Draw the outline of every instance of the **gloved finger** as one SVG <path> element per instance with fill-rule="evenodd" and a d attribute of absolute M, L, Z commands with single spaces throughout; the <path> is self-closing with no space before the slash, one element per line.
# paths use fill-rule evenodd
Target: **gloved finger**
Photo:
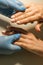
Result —
<path fill-rule="evenodd" d="M 24 11 L 26 9 L 23 3 L 18 0 L 13 0 L 13 3 L 17 5 L 19 10 L 22 11 Z M 15 5 L 15 7 L 16 7 L 16 6 Z"/>
<path fill-rule="evenodd" d="M 16 13 L 18 11 L 14 10 L 13 9 L 12 15 Z"/>
<path fill-rule="evenodd" d="M 13 34 L 15 35 L 8 36 L 7 42 L 8 40 L 10 44 L 14 41 L 18 40 L 20 38 L 20 34 Z"/>
<path fill-rule="evenodd" d="M 23 4 L 17 0 L 2 0 L 0 2 L 2 8 L 5 7 L 9 8 L 9 7 L 18 10 L 18 11 L 24 11 L 26 9 Z M 15 5 L 17 5 L 15 6 Z M 20 4 L 19 4 L 20 3 Z M 21 4 L 21 5 L 20 4 Z"/>
<path fill-rule="evenodd" d="M 13 44 L 13 42 L 19 39 L 20 38 L 20 34 L 15 34 L 8 37 L 9 44 L 10 43 L 8 47 L 9 47 L 10 50 L 20 50 L 22 48 L 18 46 Z"/>
<path fill-rule="evenodd" d="M 25 11 L 26 7 L 25 9 L 24 5 L 21 6 L 15 3 L 9 3 L 9 6 L 13 8 L 14 9 L 18 10 L 19 11 Z M 16 6 L 15 7 L 15 5 L 16 5 Z"/>
<path fill-rule="evenodd" d="M 9 8 L 8 1 L 6 0 L 0 0 L 0 7 L 3 8 L 7 8 L 5 7 Z"/>
<path fill-rule="evenodd" d="M 13 50 L 16 51 L 21 50 L 21 47 L 13 44 L 10 44 L 9 49 L 13 51 Z"/>
<path fill-rule="evenodd" d="M 24 4 L 18 0 L 13 0 L 13 2 L 14 2 L 21 6 Z"/>

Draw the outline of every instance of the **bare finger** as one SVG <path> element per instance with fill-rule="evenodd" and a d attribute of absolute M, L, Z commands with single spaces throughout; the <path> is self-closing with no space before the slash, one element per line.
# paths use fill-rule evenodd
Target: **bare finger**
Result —
<path fill-rule="evenodd" d="M 25 24 L 30 22 L 31 21 L 32 22 L 36 20 L 40 19 L 40 14 L 38 13 L 35 15 L 31 16 L 19 21 L 17 21 L 17 24 Z"/>
<path fill-rule="evenodd" d="M 20 16 L 16 18 L 15 17 L 15 21 L 18 21 L 24 19 L 33 15 L 37 13 L 37 10 L 33 10 L 33 11 L 26 13 L 25 13 Z"/>
<path fill-rule="evenodd" d="M 42 23 L 38 24 L 37 24 L 35 28 L 36 30 L 36 31 L 40 32 L 41 29 L 40 28 L 42 24 Z"/>

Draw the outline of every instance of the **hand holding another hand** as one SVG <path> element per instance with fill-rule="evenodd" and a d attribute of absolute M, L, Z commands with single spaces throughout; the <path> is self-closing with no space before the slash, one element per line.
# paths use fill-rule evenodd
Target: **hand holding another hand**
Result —
<path fill-rule="evenodd" d="M 38 22 L 38 26 L 37 24 L 35 28 L 37 31 L 40 31 L 40 27 L 42 24 L 41 25 L 41 20 L 43 24 L 43 5 L 41 4 L 31 3 L 28 5 L 26 5 L 27 10 L 26 8 L 25 12 L 19 12 L 11 16 L 11 22 L 19 24 L 25 24 L 31 22 L 37 21 L 40 21 L 40 23 Z"/>

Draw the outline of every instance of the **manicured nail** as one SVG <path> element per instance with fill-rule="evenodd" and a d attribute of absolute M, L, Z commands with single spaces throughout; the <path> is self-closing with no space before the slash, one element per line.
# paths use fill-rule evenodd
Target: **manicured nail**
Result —
<path fill-rule="evenodd" d="M 11 21 L 15 21 L 15 19 L 11 19 Z"/>
<path fill-rule="evenodd" d="M 14 23 L 15 21 L 15 19 L 11 19 L 11 22 Z"/>
<path fill-rule="evenodd" d="M 20 24 L 20 21 L 15 22 L 18 24 Z"/>
<path fill-rule="evenodd" d="M 17 44 L 17 42 L 13 43 L 16 44 Z"/>
<path fill-rule="evenodd" d="M 14 18 L 16 16 L 12 15 L 11 18 Z"/>

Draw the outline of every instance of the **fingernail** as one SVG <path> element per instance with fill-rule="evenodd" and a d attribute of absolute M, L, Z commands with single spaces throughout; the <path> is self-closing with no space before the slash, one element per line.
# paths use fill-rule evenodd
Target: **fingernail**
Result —
<path fill-rule="evenodd" d="M 16 42 L 13 44 L 18 45 L 18 43 Z"/>
<path fill-rule="evenodd" d="M 15 22 L 18 24 L 20 24 L 20 21 Z"/>
<path fill-rule="evenodd" d="M 26 8 L 23 6 L 20 7 L 21 11 L 25 11 Z"/>
<path fill-rule="evenodd" d="M 15 23 L 15 19 L 11 19 L 12 24 L 14 21 Z"/>
<path fill-rule="evenodd" d="M 11 18 L 14 18 L 16 16 L 12 15 Z"/>
<path fill-rule="evenodd" d="M 13 44 L 18 44 L 16 42 Z"/>

